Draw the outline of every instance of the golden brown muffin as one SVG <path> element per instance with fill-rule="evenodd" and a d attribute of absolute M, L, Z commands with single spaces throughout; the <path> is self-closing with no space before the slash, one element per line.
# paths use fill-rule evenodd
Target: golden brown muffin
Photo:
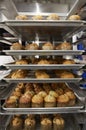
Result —
<path fill-rule="evenodd" d="M 24 122 L 24 130 L 35 130 L 36 128 L 35 129 L 36 125 L 36 122 L 34 118 L 31 118 L 27 117 Z"/>
<path fill-rule="evenodd" d="M 15 19 L 18 20 L 28 20 L 28 17 L 25 15 L 18 15 L 18 17 L 17 15 Z"/>
<path fill-rule="evenodd" d="M 46 18 L 48 19 L 46 20 L 60 20 L 59 16 L 56 14 L 52 14 Z"/>
<path fill-rule="evenodd" d="M 57 106 L 59 107 L 63 107 L 68 106 L 69 102 L 69 97 L 65 94 L 61 95 L 57 98 Z"/>
<path fill-rule="evenodd" d="M 41 91 L 37 94 L 43 97 L 44 99 L 47 95 L 47 93 L 45 91 Z"/>
<path fill-rule="evenodd" d="M 19 117 L 14 117 L 11 122 L 11 126 L 10 130 L 22 130 L 23 126 L 23 120 Z"/>
<path fill-rule="evenodd" d="M 40 15 L 36 15 L 32 17 L 32 20 L 43 20 L 43 17 Z"/>
<path fill-rule="evenodd" d="M 55 107 L 56 105 L 56 98 L 54 96 L 48 95 L 44 98 L 44 106 L 47 107 Z"/>
<path fill-rule="evenodd" d="M 54 116 L 53 123 L 53 130 L 64 130 L 64 126 L 65 122 L 63 118 L 56 116 L 55 118 Z"/>
<path fill-rule="evenodd" d="M 16 70 L 16 72 L 15 70 L 11 76 L 12 79 L 23 78 L 25 78 L 27 74 L 28 73 L 24 70 Z"/>
<path fill-rule="evenodd" d="M 75 64 L 74 60 L 64 60 L 62 64 Z"/>
<path fill-rule="evenodd" d="M 49 90 L 49 95 L 54 96 L 56 98 L 58 98 L 59 94 L 58 96 L 58 93 L 52 90 L 50 92 Z"/>
<path fill-rule="evenodd" d="M 52 43 L 48 42 L 47 42 L 42 46 L 42 50 L 54 50 L 54 45 Z"/>
<path fill-rule="evenodd" d="M 72 15 L 67 19 L 70 20 L 81 20 L 81 17 L 78 15 Z"/>
<path fill-rule="evenodd" d="M 16 108 L 17 106 L 18 97 L 16 96 L 10 96 L 6 101 L 6 107 L 9 108 Z"/>
<path fill-rule="evenodd" d="M 29 91 L 33 91 L 33 84 L 31 83 L 26 83 L 25 86 L 25 92 L 29 90 Z"/>
<path fill-rule="evenodd" d="M 61 72 L 60 78 L 74 78 L 75 77 L 74 74 L 73 74 L 70 72 L 63 72 L 62 74 Z"/>
<path fill-rule="evenodd" d="M 75 95 L 72 91 L 69 91 L 65 93 L 69 98 L 69 106 L 71 106 L 75 105 L 76 100 L 76 96 Z"/>
<path fill-rule="evenodd" d="M 23 48 L 23 47 L 20 43 L 16 42 L 15 44 L 14 42 L 10 48 L 12 50 L 22 50 Z"/>
<path fill-rule="evenodd" d="M 19 91 L 13 91 L 11 95 L 13 96 L 17 96 L 19 99 L 22 95 L 23 94 Z"/>
<path fill-rule="evenodd" d="M 25 49 L 28 50 L 38 50 L 39 48 L 39 47 L 36 43 L 28 44 L 30 43 L 26 44 Z"/>
<path fill-rule="evenodd" d="M 62 88 L 58 88 L 55 90 L 58 95 L 62 95 L 64 92 Z"/>
<path fill-rule="evenodd" d="M 24 95 L 26 95 L 31 96 L 31 98 L 34 96 L 35 92 L 31 90 L 29 90 L 25 92 Z"/>
<path fill-rule="evenodd" d="M 41 60 L 37 63 L 40 64 L 49 64 L 51 63 L 47 60 Z"/>
<path fill-rule="evenodd" d="M 38 70 L 40 71 L 36 71 L 35 74 L 35 75 L 37 79 L 41 79 L 50 78 L 50 77 L 46 72 L 42 71 Z"/>
<path fill-rule="evenodd" d="M 64 41 L 64 42 L 56 46 L 56 50 L 72 50 L 72 44 L 68 42 Z"/>
<path fill-rule="evenodd" d="M 35 107 L 43 107 L 43 97 L 37 94 L 33 96 L 32 99 L 32 105 L 33 109 Z"/>
<path fill-rule="evenodd" d="M 16 62 L 15 64 L 19 65 L 28 64 L 28 61 L 25 59 L 21 59 L 17 61 Z"/>
<path fill-rule="evenodd" d="M 24 94 L 20 97 L 19 102 L 19 107 L 22 108 L 26 108 L 30 107 L 31 99 L 31 95 Z"/>
<path fill-rule="evenodd" d="M 41 130 L 52 130 L 52 122 L 50 118 L 46 117 L 47 118 L 42 118 L 41 121 Z"/>

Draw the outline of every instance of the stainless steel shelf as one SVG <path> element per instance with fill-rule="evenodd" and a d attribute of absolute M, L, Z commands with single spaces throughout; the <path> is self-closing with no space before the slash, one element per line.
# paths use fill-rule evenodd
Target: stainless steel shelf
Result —
<path fill-rule="evenodd" d="M 3 50 L 3 52 L 4 52 L 8 55 L 26 55 L 24 56 L 29 55 L 44 55 L 42 56 L 51 55 L 80 55 L 84 53 L 84 50 L 75 50 L 77 51 L 71 50 Z"/>
<path fill-rule="evenodd" d="M 10 83 L 19 83 L 20 82 L 29 83 L 27 82 L 32 83 L 52 83 L 65 82 L 72 82 L 70 83 L 75 82 L 79 82 L 79 81 L 83 79 L 81 78 L 51 78 L 43 79 L 29 78 L 22 78 L 14 79 L 8 78 L 4 78 L 2 79 Z"/>
<path fill-rule="evenodd" d="M 11 29 L 15 30 L 20 34 L 21 34 L 23 39 L 26 40 L 28 40 L 29 37 L 29 40 L 34 39 L 36 34 L 38 34 L 39 37 L 44 36 L 53 36 L 54 38 L 58 38 L 60 40 L 64 39 L 62 38 L 65 37 L 72 33 L 74 35 L 78 29 L 84 26 L 84 22 L 82 21 L 76 21 L 62 20 L 52 21 L 54 20 L 49 21 L 45 20 L 40 20 L 34 21 L 36 20 L 8 20 L 4 22 L 6 23 L 5 24 L 10 27 L 11 27 Z"/>
<path fill-rule="evenodd" d="M 85 64 L 73 64 L 69 65 L 65 64 L 67 65 L 63 64 L 51 64 L 53 65 L 47 64 L 48 65 L 44 64 L 43 65 L 33 64 L 22 65 L 10 64 L 5 64 L 7 65 L 3 65 L 8 69 L 32 69 L 33 70 L 40 69 L 44 70 L 42 69 L 79 69 L 85 66 Z"/>

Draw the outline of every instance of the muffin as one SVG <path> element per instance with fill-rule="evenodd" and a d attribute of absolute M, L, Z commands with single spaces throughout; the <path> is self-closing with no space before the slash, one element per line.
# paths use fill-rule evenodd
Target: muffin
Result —
<path fill-rule="evenodd" d="M 31 96 L 31 98 L 34 96 L 35 92 L 31 90 L 29 90 L 25 92 L 24 95 L 26 95 Z"/>
<path fill-rule="evenodd" d="M 13 96 L 17 96 L 19 99 L 22 95 L 23 94 L 19 91 L 13 91 L 11 95 Z"/>
<path fill-rule="evenodd" d="M 22 108 L 26 108 L 30 107 L 31 103 L 31 95 L 24 94 L 20 97 L 19 102 L 19 107 Z"/>
<path fill-rule="evenodd" d="M 56 46 L 56 50 L 72 50 L 72 44 L 68 42 L 64 41 L 64 42 Z"/>
<path fill-rule="evenodd" d="M 76 97 L 74 93 L 71 91 L 69 91 L 65 93 L 69 98 L 69 106 L 71 106 L 75 105 L 76 101 Z"/>
<path fill-rule="evenodd" d="M 43 20 L 43 17 L 40 15 L 36 15 L 32 17 L 32 20 Z"/>
<path fill-rule="evenodd" d="M 39 48 L 39 47 L 36 43 L 28 44 L 30 43 L 26 44 L 25 49 L 28 50 L 38 50 Z"/>
<path fill-rule="evenodd" d="M 48 19 L 46 20 L 60 20 L 59 16 L 56 14 L 52 14 L 46 18 Z"/>
<path fill-rule="evenodd" d="M 61 72 L 60 78 L 74 78 L 75 77 L 74 74 L 73 74 L 70 72 L 63 72 L 62 74 Z"/>
<path fill-rule="evenodd" d="M 69 102 L 69 97 L 65 94 L 61 95 L 57 98 L 57 106 L 59 107 L 63 107 L 68 106 Z"/>
<path fill-rule="evenodd" d="M 18 20 L 28 20 L 28 17 L 25 15 L 18 15 L 18 17 L 17 15 L 15 19 Z"/>
<path fill-rule="evenodd" d="M 72 15 L 67 19 L 70 20 L 81 20 L 81 17 L 78 15 Z"/>
<path fill-rule="evenodd" d="M 50 77 L 46 72 L 42 71 L 38 70 L 40 71 L 36 71 L 35 74 L 35 75 L 37 79 L 41 79 L 50 78 Z"/>
<path fill-rule="evenodd" d="M 59 96 L 63 94 L 64 92 L 62 88 L 57 88 L 55 91 Z"/>
<path fill-rule="evenodd" d="M 39 107 L 43 107 L 43 97 L 37 94 L 33 96 L 32 99 L 32 107 L 35 108 Z"/>
<path fill-rule="evenodd" d="M 64 60 L 62 64 L 75 64 L 74 60 Z"/>
<path fill-rule="evenodd" d="M 54 96 L 48 95 L 44 98 L 44 106 L 47 107 L 55 107 L 56 105 L 56 98 Z"/>
<path fill-rule="evenodd" d="M 51 91 L 51 85 L 47 83 L 43 83 L 43 88 L 48 95 L 49 91 Z"/>
<path fill-rule="evenodd" d="M 40 64 L 49 64 L 51 63 L 47 60 L 41 60 L 37 63 Z"/>
<path fill-rule="evenodd" d="M 9 108 L 16 108 L 17 107 L 18 97 L 16 96 L 11 96 L 6 100 L 5 104 L 6 102 L 6 107 Z"/>
<path fill-rule="evenodd" d="M 23 126 L 23 120 L 19 117 L 14 117 L 11 122 L 11 126 L 10 130 L 22 130 Z"/>
<path fill-rule="evenodd" d="M 11 76 L 12 79 L 23 78 L 25 78 L 27 74 L 27 71 L 25 70 L 19 70 L 21 69 L 14 71 Z"/>
<path fill-rule="evenodd" d="M 36 128 L 35 129 L 36 125 L 36 122 L 34 118 L 27 117 L 24 122 L 24 130 L 35 130 Z"/>
<path fill-rule="evenodd" d="M 65 123 L 63 118 L 57 116 L 53 118 L 53 130 L 64 130 L 64 125 Z"/>
<path fill-rule="evenodd" d="M 14 63 L 18 65 L 28 64 L 28 61 L 25 59 L 21 59 L 17 61 Z"/>
<path fill-rule="evenodd" d="M 46 117 L 47 118 L 42 118 L 41 121 L 41 130 L 52 130 L 52 122 L 50 118 Z"/>
<path fill-rule="evenodd" d="M 29 91 L 33 91 L 33 84 L 31 83 L 26 83 L 25 86 L 25 91 L 26 93 L 29 89 Z"/>
<path fill-rule="evenodd" d="M 10 50 L 22 50 L 23 48 L 23 47 L 20 43 L 16 42 L 15 44 L 14 42 L 10 48 Z"/>
<path fill-rule="evenodd" d="M 48 42 L 47 42 L 42 46 L 42 50 L 54 50 L 54 47 L 52 43 Z"/>
<path fill-rule="evenodd" d="M 35 93 L 37 94 L 41 91 L 43 91 L 43 88 L 41 87 L 42 85 L 38 83 L 33 83 Z"/>
<path fill-rule="evenodd" d="M 56 91 L 51 90 L 50 92 L 49 90 L 49 95 L 54 96 L 56 99 L 58 97 L 58 93 L 54 92 Z"/>
<path fill-rule="evenodd" d="M 44 98 L 48 95 L 47 94 L 45 91 L 41 91 L 37 94 Z"/>

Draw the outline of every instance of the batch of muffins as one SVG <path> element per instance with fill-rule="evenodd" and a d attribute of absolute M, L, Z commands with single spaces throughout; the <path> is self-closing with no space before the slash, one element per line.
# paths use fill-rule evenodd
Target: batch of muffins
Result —
<path fill-rule="evenodd" d="M 65 126 L 65 121 L 63 116 L 59 114 L 54 114 L 50 115 L 25 115 L 27 116 L 21 115 L 14 115 L 11 120 L 10 123 L 10 130 L 39 130 L 37 129 L 37 125 L 38 123 L 38 128 L 40 128 L 40 130 L 64 130 Z"/>
<path fill-rule="evenodd" d="M 56 14 L 50 14 L 50 15 L 46 17 L 41 15 L 36 15 L 31 17 L 24 15 L 20 15 L 16 16 L 15 20 L 48 20 L 46 21 L 53 20 L 60 20 L 60 17 Z M 81 17 L 78 15 L 72 15 L 67 19 L 70 20 L 81 20 Z"/>
<path fill-rule="evenodd" d="M 5 102 L 5 106 L 8 108 L 37 108 L 48 107 L 46 108 L 55 107 L 62 107 L 71 106 L 75 105 L 76 101 L 76 97 L 73 91 L 64 83 L 50 83 L 52 84 L 44 83 L 39 84 L 37 83 L 21 83 L 17 84 L 17 85 L 15 89 L 8 98 Z"/>

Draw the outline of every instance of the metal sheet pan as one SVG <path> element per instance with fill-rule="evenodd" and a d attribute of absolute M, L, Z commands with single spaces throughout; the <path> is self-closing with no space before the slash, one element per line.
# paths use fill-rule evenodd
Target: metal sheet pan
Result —
<path fill-rule="evenodd" d="M 8 55 L 46 55 L 44 56 L 49 55 L 80 55 L 84 53 L 84 50 L 75 50 L 77 51 L 71 50 L 3 50 L 3 52 L 4 52 Z"/>
<path fill-rule="evenodd" d="M 64 112 L 78 110 L 83 109 L 84 105 L 80 102 L 81 101 L 77 99 L 77 103 L 73 106 L 68 107 L 70 106 L 66 107 L 59 107 L 45 108 L 7 108 L 5 107 L 5 103 L 3 104 L 2 109 L 6 111 L 13 112 L 25 112 L 28 111 L 26 112 L 31 113 L 36 112 L 34 113 L 38 112 L 41 113 L 39 112 L 43 113 L 41 112 L 46 113 L 51 113 L 55 112 L 53 113 L 58 112 Z"/>
<path fill-rule="evenodd" d="M 69 64 L 64 65 L 66 64 L 51 64 L 53 65 L 47 64 L 48 65 L 44 64 L 43 65 L 33 64 L 29 64 L 23 65 L 9 64 L 5 64 L 7 65 L 3 65 L 8 69 L 34 69 L 32 70 L 39 69 L 43 69 L 41 70 L 46 69 L 79 69 L 85 66 L 85 64 L 70 64 L 68 65 Z"/>
<path fill-rule="evenodd" d="M 42 82 L 48 83 L 52 83 L 65 82 L 72 82 L 70 83 L 75 82 L 79 82 L 79 81 L 83 79 L 81 78 L 49 78 L 43 79 L 29 78 L 21 78 L 15 79 L 7 78 L 3 78 L 3 80 L 4 80 L 11 83 L 19 83 L 20 82 L 29 83 L 27 82 L 32 83 L 44 83 Z"/>

